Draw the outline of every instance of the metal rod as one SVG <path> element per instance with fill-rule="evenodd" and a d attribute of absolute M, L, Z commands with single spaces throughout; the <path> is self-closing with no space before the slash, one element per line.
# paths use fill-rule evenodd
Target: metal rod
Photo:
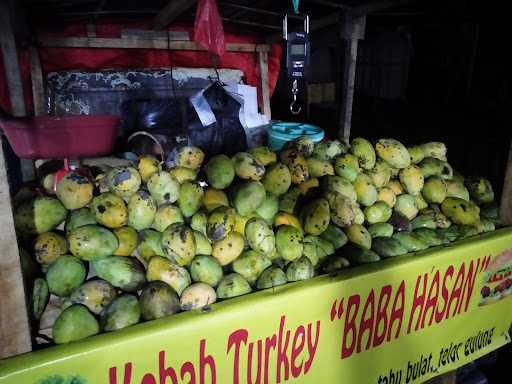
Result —
<path fill-rule="evenodd" d="M 224 6 L 233 8 L 243 10 L 250 12 L 264 14 L 276 16 L 281 17 L 282 13 L 274 11 L 266 10 L 264 9 L 251 7 L 238 4 L 231 3 L 225 2 L 218 2 L 219 6 Z M 290 18 L 298 19 L 302 19 L 301 18 L 300 16 L 293 15 L 289 15 Z"/>
<path fill-rule="evenodd" d="M 230 18 L 227 18 L 221 17 L 222 20 L 228 22 L 244 25 L 252 26 L 273 30 L 281 31 L 281 27 L 279 26 L 264 24 L 259 23 L 255 22 L 240 20 L 234 20 Z"/>

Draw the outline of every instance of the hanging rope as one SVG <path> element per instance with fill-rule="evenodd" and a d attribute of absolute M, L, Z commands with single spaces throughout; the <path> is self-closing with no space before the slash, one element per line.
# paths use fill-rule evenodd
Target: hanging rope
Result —
<path fill-rule="evenodd" d="M 294 12 L 296 14 L 300 13 L 299 12 L 299 0 L 292 0 Z"/>

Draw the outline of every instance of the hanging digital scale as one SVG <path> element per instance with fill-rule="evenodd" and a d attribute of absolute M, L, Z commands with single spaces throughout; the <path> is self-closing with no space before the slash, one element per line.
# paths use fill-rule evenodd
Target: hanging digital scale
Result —
<path fill-rule="evenodd" d="M 309 66 L 309 56 L 310 52 L 309 35 L 309 18 L 308 14 L 296 15 L 303 18 L 303 30 L 289 30 L 288 23 L 289 14 L 285 14 L 283 21 L 283 35 L 286 45 L 285 53 L 286 55 L 286 65 L 288 77 L 292 80 L 292 94 L 293 100 L 290 106 L 290 111 L 294 114 L 300 113 L 301 107 L 297 109 L 294 108 L 297 101 L 298 85 L 298 79 L 306 79 L 307 70 Z"/>

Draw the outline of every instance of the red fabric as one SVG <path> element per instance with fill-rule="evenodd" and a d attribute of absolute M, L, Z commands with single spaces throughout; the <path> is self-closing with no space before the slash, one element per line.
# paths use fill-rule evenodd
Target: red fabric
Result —
<path fill-rule="evenodd" d="M 222 23 L 215 0 L 199 0 L 197 6 L 194 28 L 194 41 L 195 41 L 210 52 L 214 53 L 219 56 L 223 55 L 225 51 L 224 38 L 224 31 Z"/>
<path fill-rule="evenodd" d="M 27 50 L 18 49 L 18 61 L 21 73 L 24 98 L 26 111 L 30 113 L 33 109 L 33 103 L 31 83 L 30 68 L 29 58 Z M 11 113 L 12 109 L 6 75 L 3 57 L 3 54 L 0 50 L 0 107 L 9 113 Z"/>
<path fill-rule="evenodd" d="M 125 69 L 157 68 L 168 67 L 216 67 L 238 69 L 244 71 L 246 84 L 257 87 L 261 103 L 260 74 L 257 54 L 251 53 L 244 53 L 226 52 L 214 62 L 211 53 L 202 51 L 174 51 L 143 49 L 97 49 L 75 48 L 39 48 L 43 73 L 66 70 L 86 70 L 91 71 L 116 68 Z M 96 30 L 97 37 L 119 38 L 122 29 L 150 29 L 151 20 L 129 20 L 121 22 L 114 22 L 106 20 L 98 24 Z M 281 54 L 281 48 L 280 44 L 273 44 L 268 59 L 270 96 L 273 93 L 279 73 Z M 52 34 L 52 28 L 56 29 L 53 34 L 62 37 L 86 37 L 86 24 L 61 25 L 57 26 L 39 26 L 46 31 Z M 30 78 L 30 69 L 27 52 L 21 51 L 19 57 L 28 112 L 32 109 L 32 96 Z M 0 55 L 0 106 L 10 108 L 9 95 L 2 61 Z M 255 36 L 247 34 L 242 36 L 226 30 L 225 35 L 225 43 L 257 43 L 261 41 Z M 191 37 L 194 29 L 189 25 L 175 25 L 172 30 L 187 31 Z"/>

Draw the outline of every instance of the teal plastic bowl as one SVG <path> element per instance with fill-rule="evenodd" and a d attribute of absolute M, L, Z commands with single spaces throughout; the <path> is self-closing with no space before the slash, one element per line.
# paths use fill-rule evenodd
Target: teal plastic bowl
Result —
<path fill-rule="evenodd" d="M 315 144 L 323 140 L 324 136 L 324 131 L 319 127 L 309 124 L 285 122 L 274 122 L 267 132 L 269 148 L 274 151 L 281 150 L 287 142 L 291 141 L 301 136 L 306 136 L 312 139 Z"/>

